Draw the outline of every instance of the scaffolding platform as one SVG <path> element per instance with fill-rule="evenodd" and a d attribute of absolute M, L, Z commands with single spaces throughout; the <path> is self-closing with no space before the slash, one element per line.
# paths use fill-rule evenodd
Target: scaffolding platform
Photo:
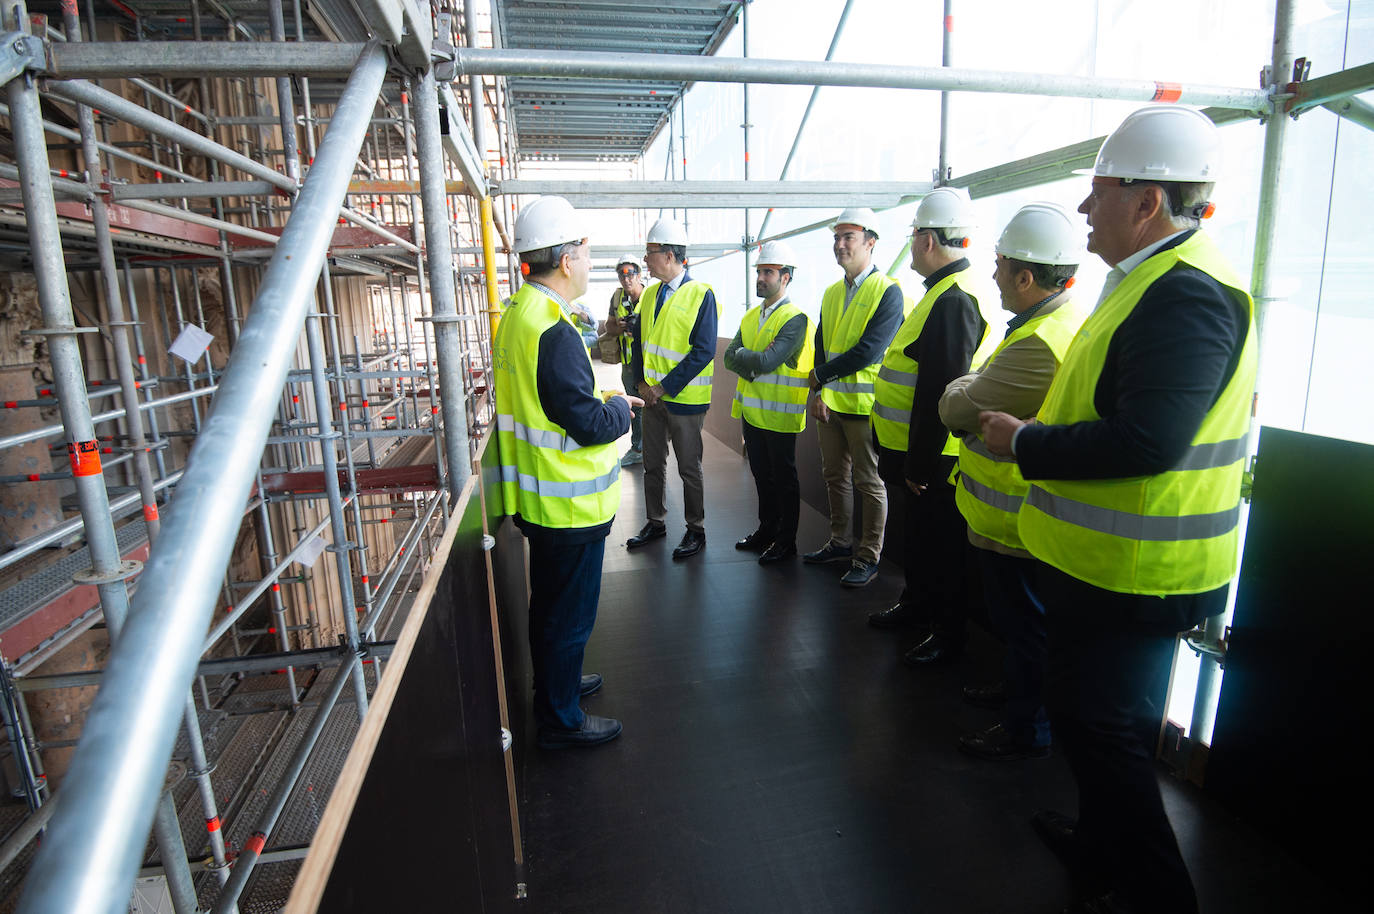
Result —
<path fill-rule="evenodd" d="M 94 586 L 75 584 L 73 576 L 92 567 L 89 545 L 45 563 L 43 553 L 29 558 L 26 563 L 35 570 L 20 577 L 0 592 L 0 648 L 6 658 L 22 672 L 33 667 L 67 639 L 91 626 L 100 616 L 99 600 Z M 134 519 L 115 529 L 119 553 L 124 559 L 146 559 L 148 540 L 146 525 L 142 519 Z"/>

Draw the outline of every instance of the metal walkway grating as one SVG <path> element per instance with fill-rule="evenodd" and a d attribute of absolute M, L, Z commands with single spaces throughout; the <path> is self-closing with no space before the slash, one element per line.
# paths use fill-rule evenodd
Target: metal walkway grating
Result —
<path fill-rule="evenodd" d="M 7 629 L 24 619 L 37 608 L 74 586 L 72 578 L 74 574 L 91 568 L 90 549 L 84 546 L 14 583 L 0 592 L 0 631 Z M 125 524 L 115 531 L 120 554 L 125 555 L 147 541 L 146 526 L 140 518 Z"/>

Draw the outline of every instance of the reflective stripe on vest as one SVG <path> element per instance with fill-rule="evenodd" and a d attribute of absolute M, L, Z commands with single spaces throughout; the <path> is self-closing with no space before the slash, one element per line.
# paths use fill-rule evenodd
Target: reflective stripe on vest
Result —
<path fill-rule="evenodd" d="M 937 299 L 956 285 L 977 302 L 971 269 L 963 269 L 945 276 L 928 289 L 905 319 L 887 349 L 875 378 L 875 405 L 872 410 L 872 424 L 880 445 L 891 450 L 907 451 L 915 388 L 919 373 L 919 365 L 905 353 L 905 349 L 919 338 Z M 943 455 L 957 454 L 957 440 L 949 435 L 942 450 Z M 985 320 L 984 334 L 980 341 L 979 352 L 988 338 L 988 328 Z"/>
<path fill-rule="evenodd" d="M 795 433 L 804 429 L 809 385 L 809 377 L 814 361 L 814 326 L 807 318 L 801 347 L 795 356 L 797 364 L 794 369 L 784 361 L 774 371 L 750 380 L 738 378 L 731 410 L 732 417 L 741 417 L 753 427 L 771 431 Z M 775 308 L 761 327 L 758 318 L 763 305 L 758 305 L 746 312 L 741 322 L 740 333 L 742 346 L 750 351 L 759 352 L 767 349 L 784 327 L 803 312 L 791 301 L 784 301 Z"/>
<path fill-rule="evenodd" d="M 573 324 L 557 302 L 527 283 L 517 292 L 498 327 L 492 345 L 494 390 L 496 402 L 496 442 L 500 459 L 500 488 L 505 514 L 519 514 L 532 523 L 551 528 L 595 527 L 612 519 L 619 505 L 619 463 L 616 443 L 581 446 L 547 416 L 538 397 L 538 352 L 540 336 L 560 321 Z M 598 390 L 588 390 L 588 395 L 599 396 Z"/>
<path fill-rule="evenodd" d="M 1035 480 L 1018 516 L 1020 538 L 1036 557 L 1074 577 L 1107 590 L 1157 596 L 1208 592 L 1229 583 L 1237 565 L 1240 488 L 1257 366 L 1257 348 L 1252 301 L 1211 240 L 1197 230 L 1177 246 L 1156 253 L 1130 272 L 1087 320 L 1071 345 L 1040 412 L 1041 421 L 1058 426 L 1099 419 L 1093 400 L 1114 332 L 1134 311 L 1146 289 L 1178 264 L 1187 264 L 1212 276 L 1245 306 L 1251 316 L 1236 370 L 1204 417 L 1188 451 L 1174 469 L 1147 477 L 1095 480 Z"/>
<path fill-rule="evenodd" d="M 501 465 L 501 478 L 504 483 L 516 483 L 520 490 L 540 498 L 560 498 L 569 499 L 604 492 L 617 483 L 620 472 L 620 468 L 618 464 L 602 476 L 592 480 L 566 482 L 545 480 L 541 480 L 531 475 L 519 472 L 515 466 Z"/>
<path fill-rule="evenodd" d="M 685 278 L 679 288 L 667 296 L 661 308 L 656 305 L 660 283 L 651 284 L 641 296 L 640 319 L 640 336 L 643 354 L 645 380 L 651 384 L 659 384 L 691 350 L 691 335 L 706 296 L 712 290 L 706 283 Z M 664 401 L 686 405 L 709 405 L 714 365 L 713 357 L 697 376 L 687 382 L 679 393 L 663 396 Z M 718 319 L 722 307 L 717 299 L 715 306 Z"/>
<path fill-rule="evenodd" d="M 823 293 L 821 313 L 822 332 L 828 362 L 857 345 L 888 288 L 899 283 L 877 270 L 864 280 L 847 307 L 844 302 L 845 279 L 833 284 Z M 871 412 L 874 400 L 874 383 L 879 365 L 875 362 L 851 374 L 827 382 L 821 390 L 821 398 L 831 410 L 853 415 L 866 415 Z"/>
<path fill-rule="evenodd" d="M 1239 519 L 1239 503 L 1234 507 L 1207 514 L 1174 516 L 1166 515 L 1152 516 L 1105 508 L 1053 494 L 1032 483 L 1026 496 L 1025 503 L 1048 515 L 1081 528 L 1132 540 L 1171 542 L 1206 539 L 1223 535 L 1235 529 Z"/>
<path fill-rule="evenodd" d="M 1028 488 L 1013 457 L 994 455 L 976 434 L 970 434 L 959 440 L 958 471 L 952 481 L 956 484 L 956 503 L 972 533 L 1014 549 L 1024 549 L 1017 532 L 1017 514 Z M 1043 309 L 1029 320 L 1006 335 L 978 370 L 986 371 L 1008 347 L 1032 337 L 1038 338 L 1050 351 L 1057 365 L 1062 362 L 1074 336 L 1087 315 L 1072 301 L 1066 299 L 1047 311 Z M 1051 377 L 1044 377 L 1042 393 L 1049 388 Z"/>

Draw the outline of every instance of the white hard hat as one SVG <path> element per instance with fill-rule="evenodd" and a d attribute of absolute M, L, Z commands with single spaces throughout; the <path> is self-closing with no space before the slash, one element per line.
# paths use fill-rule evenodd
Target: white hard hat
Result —
<path fill-rule="evenodd" d="M 1171 105 L 1152 105 L 1134 111 L 1110 134 L 1100 149 L 1093 169 L 1077 172 L 1098 176 L 1172 182 L 1215 182 L 1219 169 L 1219 139 L 1216 125 L 1199 110 Z"/>
<path fill-rule="evenodd" d="M 877 221 L 876 216 L 872 209 L 866 207 L 846 208 L 829 226 L 832 231 L 838 226 L 844 224 L 856 225 L 877 235 Z"/>
<path fill-rule="evenodd" d="M 914 229 L 972 229 L 976 224 L 968 191 L 962 188 L 941 187 L 933 190 L 923 198 L 918 207 L 913 224 Z"/>
<path fill-rule="evenodd" d="M 632 257 L 626 256 L 620 258 L 616 264 L 616 272 L 619 273 L 621 267 L 626 266 L 630 266 L 634 268 L 635 273 L 642 271 L 638 260 Z"/>
<path fill-rule="evenodd" d="M 1065 208 L 1053 203 L 1035 202 L 1023 206 L 1012 218 L 1003 230 L 995 246 L 996 253 L 1017 260 L 1053 265 L 1077 265 L 1084 260 L 1084 233 L 1080 225 Z"/>
<path fill-rule="evenodd" d="M 761 246 L 756 263 L 758 265 L 765 265 L 784 266 L 794 268 L 798 265 L 797 258 L 790 246 L 781 241 L 768 241 Z"/>
<path fill-rule="evenodd" d="M 556 196 L 541 196 L 522 208 L 515 223 L 514 249 L 517 254 L 548 248 L 567 242 L 579 242 L 587 238 L 587 232 L 583 221 L 566 199 Z"/>
<path fill-rule="evenodd" d="M 686 231 L 681 224 L 672 219 L 664 218 L 659 220 L 650 228 L 646 242 L 667 245 L 687 246 L 688 242 Z"/>

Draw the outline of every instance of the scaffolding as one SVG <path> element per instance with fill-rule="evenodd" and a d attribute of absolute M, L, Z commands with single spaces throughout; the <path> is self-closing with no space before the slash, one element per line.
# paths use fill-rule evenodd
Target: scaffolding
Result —
<path fill-rule="evenodd" d="M 972 174 L 952 174 L 942 144 L 932 183 L 787 181 L 806 115 L 777 181 L 693 181 L 681 180 L 634 184 L 522 180 L 511 79 L 801 84 L 1166 101 L 1202 106 L 1220 124 L 1260 118 L 1266 126 L 1252 288 L 1260 313 L 1273 296 L 1269 262 L 1287 117 L 1319 105 L 1368 128 L 1370 107 L 1351 96 L 1374 86 L 1370 64 L 1311 81 L 1294 72 L 1292 2 L 1280 0 L 1266 85 L 1259 89 L 954 69 L 946 32 L 943 68 L 844 63 L 832 59 L 851 4 L 846 3 L 825 61 L 509 49 L 467 9 L 397 0 L 344 3 L 134 2 L 115 20 L 62 0 L 60 23 L 11 4 L 4 14 L 4 119 L 13 138 L 12 162 L 0 163 L 0 242 L 7 269 L 33 274 L 32 317 L 21 348 L 30 358 L 3 378 L 7 422 L 0 446 L 3 498 L 49 520 L 40 531 L 6 530 L 0 562 L 0 616 L 6 632 L 0 696 L 15 789 L 29 813 L 6 838 L 0 861 L 32 858 L 21 911 L 124 911 L 139 874 L 162 876 L 176 911 L 236 910 L 259 864 L 302 858 L 309 843 L 267 846 L 318 746 L 357 731 L 418 577 L 426 571 L 492 416 L 490 342 L 502 299 L 518 282 L 495 198 L 559 192 L 580 207 L 732 208 L 902 206 L 945 184 L 983 196 L 1057 180 L 1094 159 L 1101 137 Z M 235 802 L 231 828 L 205 746 L 220 701 L 256 676 L 271 675 L 282 696 L 271 729 L 295 731 L 262 772 L 260 803 Z M 32 696 L 99 685 L 59 792 L 49 787 L 44 760 L 67 745 L 34 726 Z M 112 646 L 103 668 L 53 672 L 40 669 L 103 621 Z M 747 253 L 761 243 L 821 228 L 825 221 L 768 235 L 766 216 L 756 236 L 698 247 Z M 1210 620 L 1197 645 L 1215 655 L 1221 620 Z M 1214 658 L 1203 664 L 1198 706 L 1217 680 Z M 727 15 L 747 15 L 747 3 L 722 3 Z M 43 852 L 33 855 L 32 838 L 46 826 Z M 51 381 L 25 389 L 36 370 Z"/>
<path fill-rule="evenodd" d="M 190 40 L 171 41 L 162 67 L 131 63 L 125 54 L 148 48 L 163 7 L 138 5 L 116 21 L 64 1 L 60 23 L 16 5 L 6 9 L 5 120 L 13 141 L 13 164 L 0 164 L 0 226 L 9 269 L 33 275 L 32 287 L 13 290 L 37 304 L 5 391 L 4 488 L 9 517 L 45 517 L 44 530 L 6 529 L 0 566 L 5 646 L 2 707 L 11 751 L 8 781 L 31 813 L 5 840 L 4 860 L 34 856 L 30 841 L 61 805 L 97 828 L 102 849 L 83 878 L 43 874 L 68 851 L 44 852 L 31 864 L 25 905 L 35 910 L 126 909 L 134 874 L 161 874 L 176 911 L 233 910 L 258 861 L 303 857 L 266 844 L 315 748 L 335 730 L 355 731 L 409 601 L 471 467 L 473 448 L 490 417 L 489 333 L 499 297 L 494 223 L 474 142 L 457 137 L 471 103 L 436 83 L 430 57 L 431 20 L 411 3 L 330 16 L 272 3 L 190 5 Z M 228 772 L 214 772 L 205 747 L 227 694 L 265 676 L 280 685 L 275 702 L 301 727 L 265 790 L 272 801 L 261 809 L 237 803 L 239 823 L 223 820 Z M 34 727 L 28 704 L 66 689 L 92 691 L 101 686 L 60 791 L 50 789 L 43 760 L 71 745 Z M 48 664 L 102 623 L 112 645 L 104 669 L 47 674 Z M 331 26 L 391 38 L 351 44 L 324 41 Z M 71 51 L 97 61 L 79 76 L 62 61 Z M 57 814 L 43 843 L 61 848 L 64 816 Z M 166 774 L 179 728 L 181 769 L 175 783 Z M 295 56 L 306 47 L 333 55 L 312 64 Z M 158 850 L 149 856 L 140 839 L 151 823 Z"/>

